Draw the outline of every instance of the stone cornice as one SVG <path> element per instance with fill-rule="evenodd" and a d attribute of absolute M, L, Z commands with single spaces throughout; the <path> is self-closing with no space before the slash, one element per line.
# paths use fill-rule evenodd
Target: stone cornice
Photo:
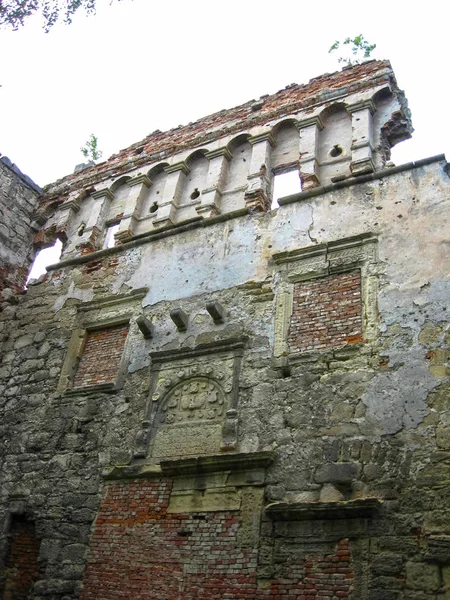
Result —
<path fill-rule="evenodd" d="M 153 184 L 152 183 L 150 179 L 147 175 L 143 174 L 141 174 L 127 181 L 127 185 L 131 187 L 141 184 L 146 185 L 144 186 L 149 187 Z"/>
<path fill-rule="evenodd" d="M 362 101 L 349 105 L 346 106 L 346 111 L 350 114 L 357 112 L 362 110 L 369 109 L 372 115 L 376 112 L 376 107 L 374 103 L 371 99 L 367 99 L 367 100 Z"/>
<path fill-rule="evenodd" d="M 169 165 L 164 167 L 164 171 L 169 174 L 172 173 L 180 171 L 187 175 L 191 172 L 188 166 L 185 161 L 181 161 L 179 162 L 172 164 L 174 165 Z"/>
<path fill-rule="evenodd" d="M 229 162 L 232 158 L 232 154 L 227 147 L 222 147 L 215 150 L 210 151 L 205 154 L 205 158 L 209 160 L 222 156 L 224 156 Z"/>
<path fill-rule="evenodd" d="M 275 147 L 276 143 L 275 137 L 273 136 L 272 132 L 265 132 L 248 138 L 248 142 L 252 145 L 254 145 L 265 141 L 270 143 L 269 144 L 273 147 Z"/>
<path fill-rule="evenodd" d="M 111 190 L 107 188 L 103 188 L 103 189 L 98 190 L 91 193 L 91 197 L 95 199 L 103 198 L 103 197 L 107 198 L 111 200 L 114 198 L 114 194 Z"/>
<path fill-rule="evenodd" d="M 309 127 L 313 126 L 317 126 L 317 127 L 320 131 L 322 130 L 324 126 L 320 116 L 314 116 L 316 117 L 312 117 L 298 121 L 295 124 L 296 128 L 299 130 Z"/>

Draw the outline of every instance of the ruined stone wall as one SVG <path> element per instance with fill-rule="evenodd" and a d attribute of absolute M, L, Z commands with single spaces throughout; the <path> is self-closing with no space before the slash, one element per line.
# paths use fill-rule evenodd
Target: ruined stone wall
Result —
<path fill-rule="evenodd" d="M 40 195 L 40 189 L 27 177 L 20 172 L 7 158 L 3 157 L 0 161 L 0 298 L 3 298 L 3 290 L 8 288 L 8 297 L 22 293 L 34 256 L 33 239 L 39 226 L 34 221 Z"/>
<path fill-rule="evenodd" d="M 241 189 L 242 210 L 225 210 L 212 216 L 186 219 L 124 239 L 110 249 L 76 247 L 77 230 L 73 229 L 71 249 L 41 282 L 30 285 L 26 295 L 1 313 L 0 421 L 2 485 L 0 489 L 0 589 L 5 595 L 14 548 L 14 520 L 31 522 L 39 545 L 39 572 L 32 595 L 43 600 L 114 600 L 125 597 L 170 599 L 337 600 L 445 600 L 450 594 L 449 428 L 450 326 L 447 312 L 448 282 L 445 247 L 450 184 L 446 160 L 441 156 L 400 167 L 354 176 L 283 199 L 276 211 L 245 209 L 245 189 Z M 105 193 L 104 188 L 61 203 L 53 224 L 69 223 L 96 199 L 100 215 L 122 183 Z M 148 186 L 142 178 L 129 191 L 137 201 Z M 320 330 L 322 314 L 326 333 L 314 335 L 312 323 Z M 98 351 L 97 340 L 105 340 L 105 352 Z"/>

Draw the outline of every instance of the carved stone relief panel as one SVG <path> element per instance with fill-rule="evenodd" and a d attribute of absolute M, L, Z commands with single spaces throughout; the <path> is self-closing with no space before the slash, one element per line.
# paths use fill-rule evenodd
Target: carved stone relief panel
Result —
<path fill-rule="evenodd" d="M 243 345 L 240 341 L 230 346 L 230 343 L 217 346 L 209 352 L 202 350 L 191 350 L 168 353 L 155 353 L 152 357 L 151 390 L 147 419 L 143 422 L 141 431 L 137 434 L 135 457 L 151 456 L 152 460 L 213 454 L 236 449 L 238 372 Z"/>

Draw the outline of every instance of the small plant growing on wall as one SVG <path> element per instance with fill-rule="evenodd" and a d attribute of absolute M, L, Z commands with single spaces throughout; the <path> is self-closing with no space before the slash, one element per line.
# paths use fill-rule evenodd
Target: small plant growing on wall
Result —
<path fill-rule="evenodd" d="M 84 157 L 90 162 L 95 162 L 101 158 L 103 154 L 98 147 L 98 138 L 92 133 L 84 146 L 80 148 L 80 150 Z"/>
<path fill-rule="evenodd" d="M 328 52 L 330 54 L 338 50 L 345 51 L 351 55 L 349 56 L 341 56 L 337 59 L 339 63 L 344 63 L 345 66 L 351 66 L 355 64 L 358 64 L 370 58 L 377 45 L 375 44 L 370 44 L 361 33 L 353 38 L 347 37 L 342 43 L 337 40 L 330 48 Z"/>

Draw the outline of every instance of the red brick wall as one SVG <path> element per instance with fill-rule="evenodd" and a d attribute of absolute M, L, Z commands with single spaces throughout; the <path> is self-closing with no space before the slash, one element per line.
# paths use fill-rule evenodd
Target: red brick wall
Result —
<path fill-rule="evenodd" d="M 288 337 L 288 343 L 291 352 L 295 352 L 327 348 L 362 341 L 361 304 L 361 276 L 359 270 L 296 284 L 294 288 L 293 309 Z"/>
<path fill-rule="evenodd" d="M 347 540 L 341 540 L 334 555 L 297 560 L 287 571 L 288 576 L 280 580 L 272 579 L 268 588 L 258 588 L 257 574 L 258 549 L 238 546 L 239 511 L 180 514 L 168 514 L 171 486 L 170 481 L 136 480 L 108 485 L 100 509 L 95 526 L 80 600 L 117 600 L 125 598 L 138 598 L 142 600 L 314 600 L 337 600 L 349 597 L 353 576 L 350 563 L 351 557 Z"/>
<path fill-rule="evenodd" d="M 6 569 L 3 575 L 4 579 L 4 584 L 2 600 L 27 600 L 32 589 L 33 584 L 37 581 L 40 572 L 38 558 L 39 554 L 40 544 L 36 537 L 35 532 L 34 523 L 19 517 L 13 519 L 11 530 L 11 541 L 8 555 L 6 561 Z"/>
<path fill-rule="evenodd" d="M 118 369 L 124 346 L 128 331 L 128 323 L 95 331 L 88 332 L 84 349 L 74 380 L 74 387 L 81 387 L 114 382 L 117 376 Z"/>

